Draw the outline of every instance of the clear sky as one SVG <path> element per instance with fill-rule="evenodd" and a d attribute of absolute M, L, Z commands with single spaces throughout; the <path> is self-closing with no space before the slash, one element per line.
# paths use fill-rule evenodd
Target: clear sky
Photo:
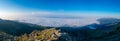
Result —
<path fill-rule="evenodd" d="M 87 11 L 100 11 L 115 12 L 120 12 L 120 1 L 118 0 L 4 0 L 6 1 L 8 1 L 6 3 L 10 2 L 8 3 L 11 3 L 8 5 L 14 5 L 12 6 L 16 5 L 20 7 L 18 8 L 24 8 L 37 10 L 41 10 L 56 11 L 60 10 L 69 11 L 84 11 L 82 10 Z M 0 0 L 2 1 L 3 1 L 3 0 Z"/>
<path fill-rule="evenodd" d="M 74 16 L 78 15 L 76 16 L 81 15 L 83 15 L 90 16 L 88 15 L 92 16 L 107 15 L 120 15 L 120 1 L 118 0 L 0 0 L 0 8 L 1 16 L 3 16 L 3 13 L 7 13 L 7 15 L 11 13 L 17 13 L 15 12 L 20 13 L 29 14 L 33 13 L 31 14 L 35 13 L 33 14 L 40 13 L 44 13 L 40 15 L 44 15 L 45 12 L 45 14 L 48 13 L 53 13 L 55 14 L 52 14 L 56 16 L 61 14 L 63 15 L 67 15 L 65 14 L 70 15 L 76 15 Z"/>

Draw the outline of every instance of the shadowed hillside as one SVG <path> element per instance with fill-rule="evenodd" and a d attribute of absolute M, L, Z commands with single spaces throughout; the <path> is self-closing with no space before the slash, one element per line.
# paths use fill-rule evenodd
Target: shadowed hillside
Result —
<path fill-rule="evenodd" d="M 3 41 L 7 40 L 14 41 L 120 41 L 120 36 L 119 38 L 120 34 L 120 23 L 118 18 L 117 21 L 113 21 L 117 19 L 111 19 L 111 20 L 110 22 L 107 18 L 103 18 L 104 20 L 104 21 L 101 19 L 103 21 L 99 21 L 103 23 L 102 24 L 94 24 L 96 23 L 80 27 L 56 27 L 58 28 L 50 27 L 39 26 L 37 25 L 31 24 L 19 22 L 7 20 L 0 20 L 0 27 L 1 25 L 0 29 L 1 27 L 0 31 L 1 29 L 0 36 L 0 40 Z M 104 23 L 106 20 L 107 22 L 108 23 Z"/>
<path fill-rule="evenodd" d="M 2 31 L 8 34 L 15 35 L 20 36 L 18 35 L 23 35 L 24 33 L 28 33 L 27 34 L 32 32 L 32 31 L 36 29 L 37 30 L 43 30 L 45 28 L 42 26 L 40 26 L 32 24 L 19 22 L 16 21 L 4 20 L 1 19 L 0 22 L 0 31 Z"/>

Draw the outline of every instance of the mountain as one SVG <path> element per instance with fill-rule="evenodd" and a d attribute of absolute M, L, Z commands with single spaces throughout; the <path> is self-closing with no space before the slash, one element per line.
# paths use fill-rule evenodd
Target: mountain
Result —
<path fill-rule="evenodd" d="M 113 18 L 111 19 L 111 18 L 108 18 L 108 19 L 107 18 L 103 18 L 101 20 L 106 20 L 106 21 L 102 21 L 103 23 L 107 21 L 111 23 L 107 23 L 107 24 L 90 24 L 90 25 L 87 25 L 82 27 L 75 28 L 73 27 L 72 29 L 71 27 L 63 27 L 63 28 L 58 28 L 61 29 L 61 31 L 67 32 L 68 34 L 70 34 L 70 36 L 71 36 L 73 41 L 120 41 L 120 37 L 119 36 L 120 36 L 120 22 L 119 22 L 119 19 L 117 19 L 117 21 L 115 21 L 116 19 L 113 19 Z M 111 19 L 110 21 L 108 19 Z M 111 20 L 113 20 L 112 22 Z M 115 21 L 115 22 L 114 22 Z M 92 28 L 91 28 L 92 27 Z"/>
<path fill-rule="evenodd" d="M 8 34 L 15 35 L 20 36 L 18 35 L 23 35 L 25 33 L 29 34 L 30 33 L 34 30 L 37 29 L 35 30 L 39 29 L 37 30 L 43 30 L 45 28 L 42 26 L 40 26 L 32 24 L 19 22 L 16 21 L 4 20 L 1 19 L 0 22 L 0 31 L 2 31 Z"/>
<path fill-rule="evenodd" d="M 0 41 L 10 41 L 8 40 L 14 41 L 14 37 L 11 35 L 7 34 L 3 32 L 0 32 Z"/>
<path fill-rule="evenodd" d="M 113 26 L 108 30 L 104 30 L 98 29 L 91 31 L 87 33 L 89 37 L 88 39 L 91 40 L 97 41 L 95 40 L 100 41 L 120 41 L 120 37 L 117 36 L 120 36 L 120 23 L 116 23 L 118 24 L 111 25 L 109 26 Z"/>
<path fill-rule="evenodd" d="M 72 41 L 70 36 L 66 33 L 60 32 L 61 31 L 55 28 L 49 28 L 51 29 L 47 29 L 42 31 L 36 30 L 31 33 L 27 35 L 28 34 L 25 34 L 17 38 L 16 37 L 16 41 Z"/>
<path fill-rule="evenodd" d="M 97 20 L 97 22 L 98 20 L 100 24 L 103 25 L 107 25 L 120 22 L 120 19 L 114 18 L 101 18 Z"/>
<path fill-rule="evenodd" d="M 54 27 L 50 27 L 40 26 L 33 24 L 26 23 L 14 21 L 6 20 L 0 20 L 0 28 L 1 32 L 0 33 L 0 40 L 3 41 L 8 41 L 6 40 L 15 41 L 120 41 L 120 36 L 119 38 L 120 34 L 120 24 L 119 19 L 109 18 L 104 18 L 100 19 L 97 20 L 103 20 L 99 22 L 103 22 L 99 24 L 97 24 L 95 23 L 84 26 L 78 27 L 66 27 L 68 26 L 64 27 L 56 27 L 58 28 Z M 107 20 L 107 24 L 106 22 Z"/>

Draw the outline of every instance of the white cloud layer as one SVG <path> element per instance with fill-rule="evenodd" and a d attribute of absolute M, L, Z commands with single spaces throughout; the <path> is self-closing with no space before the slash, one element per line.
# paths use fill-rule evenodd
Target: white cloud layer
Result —
<path fill-rule="evenodd" d="M 21 12 L 23 13 L 19 12 L 5 12 L 7 13 L 3 12 L 0 12 L 0 17 L 4 19 L 7 19 L 18 20 L 22 22 L 26 22 L 40 25 L 47 26 L 52 26 L 56 27 L 63 26 L 82 26 L 94 23 L 98 23 L 96 20 L 99 18 L 106 17 L 110 17 L 115 18 L 113 17 L 118 18 L 120 18 L 120 16 L 119 15 L 111 14 L 104 14 L 103 12 L 101 15 L 100 12 L 92 12 L 94 13 L 90 12 L 85 13 L 87 12 L 56 12 L 42 11 L 38 11 L 36 12 Z M 98 15 L 95 14 L 99 13 Z"/>

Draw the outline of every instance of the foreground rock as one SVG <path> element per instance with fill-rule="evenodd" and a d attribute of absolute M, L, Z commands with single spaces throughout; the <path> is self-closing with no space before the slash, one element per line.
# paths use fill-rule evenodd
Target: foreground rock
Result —
<path fill-rule="evenodd" d="M 49 28 L 51 29 L 48 29 L 41 31 L 36 30 L 34 31 L 30 34 L 29 35 L 25 34 L 17 38 L 16 37 L 16 41 L 71 41 L 71 37 L 66 33 L 61 33 L 60 30 L 58 30 L 54 28 Z"/>

